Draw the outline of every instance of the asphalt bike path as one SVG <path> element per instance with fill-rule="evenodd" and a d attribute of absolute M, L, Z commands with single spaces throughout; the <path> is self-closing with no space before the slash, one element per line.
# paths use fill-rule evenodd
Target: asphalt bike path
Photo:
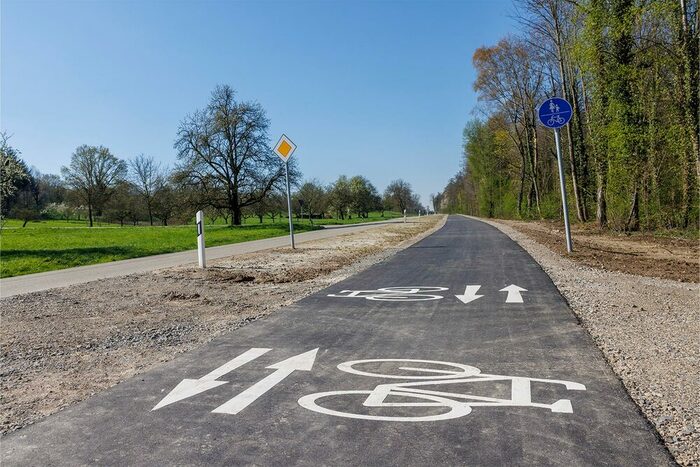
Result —
<path fill-rule="evenodd" d="M 672 460 L 547 275 L 525 251 L 497 229 L 475 220 L 452 215 L 442 229 L 385 261 L 275 313 L 37 423 L 2 439 L 2 465 L 175 465 L 210 464 L 225 465 L 672 465 Z"/>

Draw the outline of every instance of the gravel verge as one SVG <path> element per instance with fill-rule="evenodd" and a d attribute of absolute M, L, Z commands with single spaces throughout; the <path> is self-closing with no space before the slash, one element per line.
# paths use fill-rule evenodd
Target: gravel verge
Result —
<path fill-rule="evenodd" d="M 2 312 L 0 334 L 0 433 L 4 434 L 21 428 L 157 365 L 271 313 L 282 307 L 355 274 L 411 245 L 443 226 L 447 216 L 427 216 L 404 223 L 394 223 L 338 237 L 302 243 L 294 250 L 283 248 L 254 253 L 213 261 L 205 271 L 188 266 L 95 281 L 89 283 L 0 299 Z"/>
<path fill-rule="evenodd" d="M 552 279 L 582 324 L 587 330 L 644 415 L 655 428 L 678 463 L 685 466 L 699 466 L 700 462 L 700 284 L 641 276 L 587 266 L 564 257 L 504 223 L 479 219 L 499 229 L 513 239 L 537 261 Z"/>

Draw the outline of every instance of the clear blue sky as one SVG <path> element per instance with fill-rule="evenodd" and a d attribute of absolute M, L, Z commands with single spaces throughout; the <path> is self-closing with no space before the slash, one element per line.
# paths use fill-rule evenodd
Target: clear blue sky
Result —
<path fill-rule="evenodd" d="M 471 56 L 477 47 L 490 44 L 514 29 L 511 0 L 457 1 L 298 1 L 61 1 L 1 0 L 1 125 L 28 163 L 43 172 L 58 173 L 78 144 L 104 145 L 124 160 L 144 152 L 172 166 L 177 162 L 173 144 L 178 124 L 185 115 L 205 105 L 215 84 L 229 83 L 243 100 L 259 100 L 271 120 L 271 139 L 283 131 L 299 146 L 295 155 L 305 176 L 329 183 L 340 174 L 364 174 L 381 190 L 395 177 L 409 181 L 427 205 L 430 193 L 439 191 L 458 169 L 461 156 L 461 131 L 476 104 Z"/>

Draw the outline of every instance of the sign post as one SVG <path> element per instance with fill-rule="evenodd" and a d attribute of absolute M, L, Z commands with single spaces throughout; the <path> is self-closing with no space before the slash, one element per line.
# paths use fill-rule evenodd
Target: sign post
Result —
<path fill-rule="evenodd" d="M 283 162 L 285 166 L 286 189 L 287 199 L 288 215 L 290 235 L 290 241 L 292 249 L 295 249 L 294 233 L 291 204 L 291 197 L 289 175 L 288 164 L 290 158 L 297 147 L 287 136 L 283 134 L 275 146 L 274 151 Z"/>
<path fill-rule="evenodd" d="M 566 125 L 570 120 L 572 116 L 572 107 L 565 99 L 554 97 L 547 100 L 541 104 L 538 110 L 539 121 L 545 126 L 554 130 L 560 183 L 561 194 L 566 240 L 567 252 L 571 253 L 573 249 L 569 220 L 566 190 L 565 175 L 560 145 L 560 128 Z"/>
<path fill-rule="evenodd" d="M 197 237 L 198 249 L 198 262 L 200 268 L 206 268 L 205 248 L 204 227 L 204 214 L 202 210 L 199 210 L 196 214 Z"/>

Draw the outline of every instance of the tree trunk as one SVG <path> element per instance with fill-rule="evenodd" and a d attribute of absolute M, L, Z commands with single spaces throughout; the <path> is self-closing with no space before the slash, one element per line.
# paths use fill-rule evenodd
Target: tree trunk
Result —
<path fill-rule="evenodd" d="M 89 227 L 93 227 L 93 220 L 92 207 L 90 202 L 88 202 L 88 209 L 89 223 Z"/>
<path fill-rule="evenodd" d="M 550 4 L 552 18 L 554 22 L 555 32 L 554 37 L 557 54 L 557 59 L 561 82 L 562 92 L 566 100 L 572 104 L 572 108 L 576 104 L 575 97 L 572 92 L 574 88 L 571 84 L 573 77 L 569 76 L 568 69 L 565 65 L 564 53 L 558 12 L 556 2 Z M 583 201 L 580 196 L 575 147 L 572 131 L 572 127 L 574 120 L 568 125 L 566 125 L 567 146 L 570 164 L 570 173 L 572 184 L 575 203 L 576 213 L 578 220 L 584 222 L 586 218 L 583 205 Z"/>
<path fill-rule="evenodd" d="M 537 133 L 536 123 L 533 120 L 532 125 L 532 143 L 533 157 L 532 161 L 533 169 L 533 184 L 535 192 L 535 196 L 536 206 L 539 218 L 542 218 L 540 203 L 540 197 L 539 188 L 537 182 L 539 175 L 538 167 L 539 153 Z"/>
<path fill-rule="evenodd" d="M 522 218 L 522 205 L 524 193 L 525 169 L 525 162 L 523 159 L 523 165 L 521 166 L 520 177 L 520 183 L 518 196 L 517 201 L 517 208 L 518 216 Z"/>
<path fill-rule="evenodd" d="M 690 224 L 692 211 L 695 205 L 698 194 L 697 180 L 700 175 L 700 82 L 700 38 L 698 38 L 698 24 L 691 25 L 689 15 L 689 6 L 687 0 L 680 0 L 681 14 L 681 49 L 683 55 L 681 69 L 681 75 L 683 95 L 684 118 L 690 142 L 684 162 L 683 201 L 682 225 L 686 229 Z"/>
<path fill-rule="evenodd" d="M 635 231 L 639 230 L 639 202 L 638 185 L 636 181 L 634 191 L 632 196 L 630 212 L 626 224 L 626 231 Z"/>

